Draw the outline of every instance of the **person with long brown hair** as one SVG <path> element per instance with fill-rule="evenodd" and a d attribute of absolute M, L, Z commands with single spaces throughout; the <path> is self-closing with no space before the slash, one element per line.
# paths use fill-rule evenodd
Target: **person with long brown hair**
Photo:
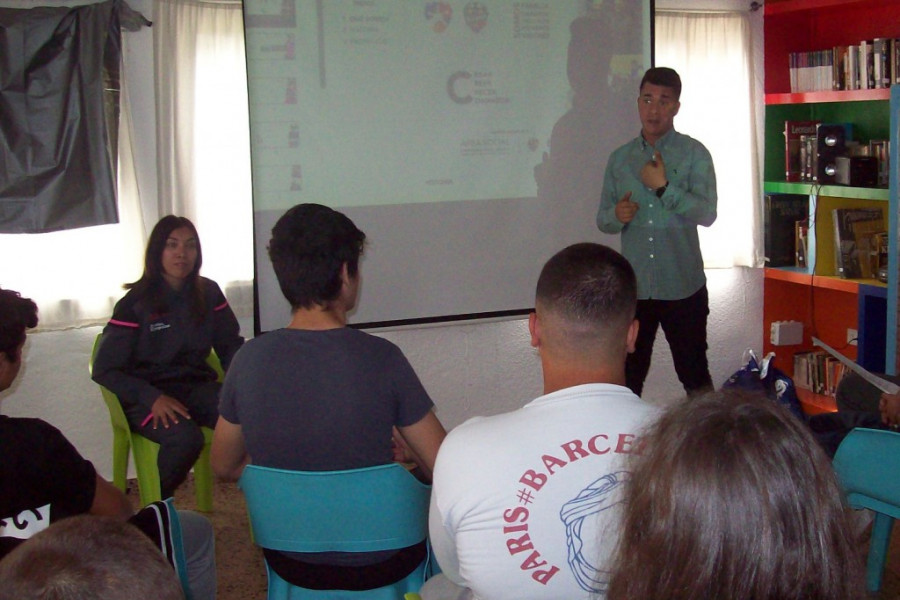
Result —
<path fill-rule="evenodd" d="M 160 444 L 158 460 L 162 498 L 170 497 L 183 481 L 202 450 L 204 442 L 201 426 L 214 428 L 218 417 L 218 374 L 206 362 L 211 349 L 215 350 L 223 369 L 227 369 L 234 354 L 243 343 L 237 320 L 219 286 L 213 281 L 199 275 L 202 262 L 202 252 L 196 227 L 186 218 L 168 214 L 156 224 L 148 241 L 143 275 L 139 280 L 123 286 L 130 291 L 116 304 L 112 317 L 104 329 L 93 367 L 93 380 L 118 395 L 132 430 Z"/>
<path fill-rule="evenodd" d="M 607 600 L 751 600 L 851 600 L 865 598 L 862 566 L 838 482 L 826 455 L 803 424 L 783 408 L 758 395 L 731 391 L 717 392 L 669 407 L 643 438 L 643 453 L 633 456 L 632 473 L 626 486 L 622 533 L 613 562 Z"/>

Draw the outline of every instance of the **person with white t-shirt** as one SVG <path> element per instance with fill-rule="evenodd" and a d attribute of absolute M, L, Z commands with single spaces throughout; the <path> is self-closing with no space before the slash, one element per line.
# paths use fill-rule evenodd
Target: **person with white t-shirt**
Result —
<path fill-rule="evenodd" d="M 637 450 L 641 428 L 656 412 L 625 386 L 625 358 L 633 349 L 637 334 L 635 274 L 628 261 L 617 252 L 600 244 L 582 243 L 564 248 L 545 264 L 537 284 L 535 308 L 529 319 L 531 342 L 540 354 L 545 394 L 513 412 L 467 421 L 449 433 L 439 451 L 435 467 L 429 522 L 431 540 L 442 574 L 427 581 L 421 592 L 423 600 L 459 599 L 592 599 L 604 596 L 608 578 L 603 561 L 617 543 L 619 493 L 629 474 L 623 469 L 624 457 Z"/>

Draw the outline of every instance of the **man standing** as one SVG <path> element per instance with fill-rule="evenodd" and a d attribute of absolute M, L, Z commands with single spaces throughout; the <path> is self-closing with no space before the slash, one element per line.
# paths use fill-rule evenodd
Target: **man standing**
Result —
<path fill-rule="evenodd" d="M 622 233 L 622 252 L 635 268 L 638 285 L 637 319 L 641 325 L 634 353 L 629 356 L 626 365 L 626 385 L 640 396 L 650 365 L 656 332 L 661 324 L 670 347 L 677 375 L 689 396 L 713 388 L 708 368 L 706 326 L 709 312 L 707 288 L 697 229 L 698 225 L 709 226 L 715 221 L 717 196 L 715 174 L 711 155 L 701 143 L 674 130 L 673 120 L 680 107 L 681 79 L 672 68 L 658 67 L 647 70 L 641 82 L 638 109 L 642 126 L 641 135 L 614 151 L 607 164 L 597 220 L 598 228 L 604 233 Z"/>
<path fill-rule="evenodd" d="M 562 250 L 547 262 L 538 279 L 534 312 L 529 316 L 530 341 L 540 354 L 545 394 L 516 411 L 485 418 L 474 418 L 450 431 L 439 452 L 435 468 L 429 520 L 431 540 L 442 574 L 427 581 L 421 593 L 423 600 L 451 598 L 532 599 L 589 599 L 605 592 L 607 578 L 602 559 L 616 543 L 615 528 L 619 488 L 627 474 L 622 465 L 624 456 L 635 450 L 637 432 L 655 410 L 624 387 L 624 364 L 639 330 L 635 320 L 636 284 L 633 269 L 619 253 L 599 244 L 581 243 Z"/>

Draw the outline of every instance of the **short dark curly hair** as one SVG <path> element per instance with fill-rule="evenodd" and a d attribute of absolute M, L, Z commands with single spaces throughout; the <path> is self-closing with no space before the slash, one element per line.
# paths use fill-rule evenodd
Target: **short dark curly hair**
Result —
<path fill-rule="evenodd" d="M 20 345 L 25 341 L 25 329 L 36 327 L 38 322 L 37 307 L 34 301 L 28 298 L 22 298 L 20 293 L 12 290 L 0 289 L 0 351 L 6 355 L 11 362 L 18 359 L 17 351 Z"/>
<path fill-rule="evenodd" d="M 347 216 L 326 206 L 315 204 L 299 204 L 288 210 L 275 224 L 268 247 L 268 253 L 282 292 L 294 310 L 301 308 L 311 308 L 315 305 L 326 306 L 338 298 L 342 287 L 341 273 L 343 265 L 347 264 L 348 274 L 356 277 L 366 237 Z"/>
<path fill-rule="evenodd" d="M 676 100 L 680 99 L 680 95 L 682 90 L 682 83 L 679 75 L 674 69 L 667 67 L 653 67 L 646 71 L 639 86 L 639 90 L 643 89 L 645 83 L 650 83 L 655 85 L 672 88 Z"/>

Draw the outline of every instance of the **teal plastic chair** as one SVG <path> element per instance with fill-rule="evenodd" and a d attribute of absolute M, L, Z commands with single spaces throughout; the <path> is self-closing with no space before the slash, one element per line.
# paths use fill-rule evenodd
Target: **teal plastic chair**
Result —
<path fill-rule="evenodd" d="M 133 454 L 139 490 L 141 507 L 161 499 L 161 488 L 157 461 L 160 445 L 131 430 L 117 395 L 102 386 L 98 386 L 109 411 L 110 419 L 113 430 L 113 484 L 124 492 L 126 488 L 129 453 Z M 204 437 L 204 446 L 193 468 L 197 510 L 204 512 L 212 512 L 213 476 L 209 459 L 213 433 L 213 429 L 201 427 Z M 218 358 L 213 350 L 206 361 L 216 370 L 220 381 L 223 377 L 223 371 Z M 93 346 L 89 367 L 91 372 L 102 334 L 98 334 Z"/>
<path fill-rule="evenodd" d="M 245 496 L 253 539 L 262 548 L 288 552 L 367 552 L 403 548 L 426 540 L 430 487 L 420 482 L 398 463 L 367 468 L 341 471 L 311 472 L 293 471 L 250 465 L 245 468 L 238 483 Z M 268 600 L 329 599 L 401 600 L 406 593 L 419 591 L 426 578 L 429 562 L 427 558 L 405 578 L 389 586 L 364 591 L 314 590 L 294 586 L 283 579 L 266 563 L 268 582 Z"/>
<path fill-rule="evenodd" d="M 835 470 L 847 496 L 848 503 L 852 508 L 873 510 L 875 516 L 870 541 L 866 572 L 866 586 L 868 591 L 873 592 L 880 590 L 894 519 L 900 518 L 900 434 L 892 431 L 856 428 L 847 435 L 838 448 L 833 461 Z"/>

